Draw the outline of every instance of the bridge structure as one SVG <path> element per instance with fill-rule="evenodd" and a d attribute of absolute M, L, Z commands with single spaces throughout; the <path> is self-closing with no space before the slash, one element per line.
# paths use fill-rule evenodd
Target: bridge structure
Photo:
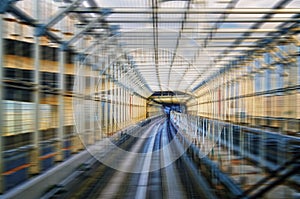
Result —
<path fill-rule="evenodd" d="M 0 198 L 191 198 L 299 198 L 300 104 L 299 86 L 300 82 L 300 2 L 296 0 L 265 0 L 261 1 L 231 0 L 2 0 L 0 4 L 0 191 Z"/>

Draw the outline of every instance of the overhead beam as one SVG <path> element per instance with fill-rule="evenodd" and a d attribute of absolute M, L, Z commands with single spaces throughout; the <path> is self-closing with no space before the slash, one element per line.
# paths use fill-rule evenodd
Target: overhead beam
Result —
<path fill-rule="evenodd" d="M 140 72 L 138 68 L 137 67 L 136 61 L 132 58 L 134 57 L 130 55 L 128 55 L 126 56 L 128 60 L 132 67 L 133 72 L 135 72 L 135 73 L 138 77 L 139 79 L 146 87 L 150 92 L 153 92 L 145 80 L 143 76 Z"/>
<path fill-rule="evenodd" d="M 217 33 L 226 33 L 230 34 L 235 33 L 243 33 L 247 32 L 254 33 L 263 33 L 276 32 L 279 30 L 275 28 L 268 28 L 256 29 L 238 28 L 222 28 L 224 29 L 219 29 L 214 32 Z M 210 33 L 211 31 L 211 29 L 196 29 L 188 28 L 184 30 L 183 33 Z M 151 33 L 152 30 L 150 29 L 145 29 L 142 31 L 127 31 L 124 29 L 121 30 L 121 36 L 124 32 L 124 34 L 128 33 L 129 34 L 138 34 L 147 33 Z M 166 33 L 178 33 L 173 30 L 162 29 L 162 30 L 160 33 L 160 35 Z M 129 28 L 128 30 L 130 30 Z"/>
<path fill-rule="evenodd" d="M 158 14 L 185 14 L 183 13 L 192 14 L 296 14 L 300 12 L 300 8 L 283 8 L 279 9 L 265 8 L 235 8 L 231 9 L 217 8 L 204 8 L 200 9 L 196 8 L 190 8 L 189 10 L 182 8 L 154 8 L 154 11 Z M 151 8 L 147 8 L 135 7 L 134 9 L 130 8 L 120 8 L 116 7 L 112 9 L 112 14 L 152 14 L 153 10 Z M 68 10 L 68 12 L 83 13 L 97 13 L 99 12 L 99 8 L 79 8 L 79 7 L 74 9 Z"/>
<path fill-rule="evenodd" d="M 193 88 L 192 89 L 193 92 L 200 88 L 202 86 L 208 81 L 210 81 L 214 79 L 217 76 L 223 73 L 229 69 L 230 67 L 230 65 L 225 66 L 218 71 L 202 81 Z M 279 37 L 287 31 L 291 32 L 290 33 L 290 34 L 294 33 L 293 28 L 294 30 L 294 26 L 291 26 L 290 28 L 282 30 L 279 30 L 275 33 L 280 33 L 278 34 L 273 36 L 273 39 L 278 39 L 278 37 Z M 266 46 L 271 43 L 272 43 L 273 40 L 269 39 L 265 40 L 260 41 L 260 43 L 263 43 L 265 47 Z M 260 46 L 257 48 L 252 50 L 251 52 L 254 52 L 260 48 L 262 47 Z M 238 60 L 236 57 L 236 61 L 238 62 Z M 296 30 L 297 32 L 297 29 Z"/>
<path fill-rule="evenodd" d="M 216 47 L 212 47 L 210 48 L 204 49 L 210 52 L 207 53 L 216 53 L 223 52 L 224 48 L 221 49 Z M 243 47 L 237 46 L 236 48 L 232 49 L 231 48 L 231 52 L 238 52 L 247 50 L 251 50 L 254 48 Z M 137 46 L 131 45 L 133 46 L 126 48 L 122 48 L 125 49 L 133 49 L 143 47 L 149 49 L 152 49 L 153 51 L 153 47 L 151 48 L 151 45 L 135 45 Z M 192 49 L 192 48 L 191 48 L 185 47 L 187 48 L 181 48 L 185 50 Z M 166 48 L 168 47 L 162 46 L 160 47 L 165 48 Z M 193 48 L 195 51 L 196 49 L 197 48 Z M 215 57 L 217 56 L 213 55 L 211 56 L 215 56 Z M 192 56 L 194 55 L 189 55 Z"/>
<path fill-rule="evenodd" d="M 35 19 L 24 12 L 16 6 L 14 5 L 10 5 L 9 10 L 9 12 L 15 16 L 19 19 L 23 21 L 29 25 L 36 28 L 35 36 L 40 36 L 45 35 L 45 36 L 49 37 L 49 39 L 56 43 L 61 43 L 61 38 L 60 38 L 55 34 L 45 29 L 44 30 L 44 26 L 37 24 L 36 23 L 36 19 Z M 43 30 L 42 35 L 40 35 L 41 28 Z"/>
<path fill-rule="evenodd" d="M 104 20 L 105 17 L 110 13 L 108 9 L 104 10 L 102 10 L 102 15 L 96 18 L 88 24 L 81 30 L 74 35 L 71 39 L 63 44 L 63 50 L 67 49 L 68 47 L 68 46 L 72 45 L 72 43 L 76 42 L 82 35 L 91 29 L 94 25 L 100 21 Z"/>
<path fill-rule="evenodd" d="M 248 31 L 250 32 L 244 32 L 242 36 L 235 41 L 229 48 L 222 53 L 222 56 L 228 54 L 230 51 L 230 49 L 237 45 L 241 44 L 243 41 L 243 39 L 251 35 L 254 32 Z M 287 9 L 283 7 L 285 6 L 293 0 L 282 0 L 278 2 L 277 3 L 273 8 L 273 10 L 276 10 Z M 262 25 L 262 23 L 257 22 L 252 25 L 251 25 L 250 29 L 253 30 L 260 30 Z M 274 14 L 279 14 L 277 13 L 266 13 L 260 18 L 263 20 L 269 19 L 273 17 Z M 220 60 L 221 60 L 222 57 L 221 56 L 215 60 L 216 62 Z M 300 16 L 299 14 L 293 17 L 294 18 L 299 18 Z M 278 29 L 277 27 L 277 31 L 274 32 L 278 32 L 279 27 Z M 271 34 L 271 32 L 268 32 L 268 34 Z"/>
<path fill-rule="evenodd" d="M 187 18 L 188 18 L 188 10 L 190 9 L 191 5 L 191 1 L 188 1 L 186 8 L 186 12 L 184 13 L 183 18 L 181 21 L 181 28 L 180 28 L 178 36 L 176 40 L 176 45 L 175 49 L 172 54 L 171 56 L 172 56 L 169 69 L 168 80 L 168 88 L 170 83 L 170 78 L 171 70 L 173 66 L 176 56 L 177 58 L 178 49 L 181 47 L 179 47 L 181 43 L 181 38 L 183 37 L 182 34 L 184 31 L 185 26 Z"/>
<path fill-rule="evenodd" d="M 10 7 L 16 3 L 16 1 L 19 1 L 17 0 L 2 0 L 0 6 L 0 14 L 4 14 L 9 11 Z"/>
<path fill-rule="evenodd" d="M 45 28 L 47 28 L 51 27 L 61 20 L 63 18 L 71 11 L 79 5 L 84 1 L 86 0 L 74 0 L 76 1 L 72 1 L 74 2 L 72 3 L 67 7 L 63 9 L 56 13 L 54 17 L 53 16 L 50 20 L 49 19 L 45 25 Z"/>
<path fill-rule="evenodd" d="M 130 43 L 124 44 L 123 48 L 125 49 L 128 48 L 132 49 L 144 47 L 152 47 L 152 48 L 149 49 L 154 49 L 153 46 L 150 42 L 148 43 Z M 206 48 L 209 50 L 212 48 L 228 48 L 228 45 L 219 45 L 215 44 L 217 45 L 211 45 Z M 234 47 L 239 48 L 252 48 L 258 46 L 256 45 L 237 45 Z M 167 43 L 161 43 L 159 46 L 159 48 L 170 48 L 174 49 L 174 46 L 167 46 L 171 44 Z M 196 50 L 200 47 L 196 46 L 186 46 L 184 47 L 180 47 L 180 49 L 194 49 Z"/>
<path fill-rule="evenodd" d="M 24 12 L 16 6 L 14 5 L 10 5 L 9 9 L 8 10 L 10 13 L 22 21 L 26 22 L 27 23 L 32 26 L 36 25 L 35 24 L 36 19 L 35 21 L 35 19 Z"/>
<path fill-rule="evenodd" d="M 131 34 L 125 35 L 123 34 L 118 36 L 118 39 L 129 40 L 138 40 L 142 38 L 145 39 L 152 39 L 152 36 L 148 35 L 141 35 L 143 34 L 137 35 L 129 35 Z M 211 39 L 212 42 L 217 41 L 229 41 L 234 40 L 238 37 L 215 37 Z M 162 35 L 158 37 L 164 40 L 175 40 L 173 39 L 178 37 L 177 36 L 169 35 L 170 36 L 164 35 Z M 196 40 L 203 40 L 206 38 L 202 37 L 195 37 L 191 38 L 187 37 L 183 37 L 180 39 L 185 40 L 191 41 Z M 263 38 L 267 38 L 264 36 L 251 36 L 253 37 L 248 37 L 244 39 L 246 40 L 258 40 Z M 266 37 L 270 37 L 270 38 L 272 37 L 268 36 Z"/>
<path fill-rule="evenodd" d="M 254 22 L 263 23 L 275 23 L 288 22 L 286 21 L 293 22 L 299 22 L 299 18 L 292 19 L 290 18 L 277 18 L 263 19 L 263 20 L 258 17 L 254 18 L 250 17 L 251 18 L 228 18 L 223 21 L 223 23 L 256 23 Z M 130 18 L 130 17 L 126 18 L 110 18 L 106 20 L 106 22 L 111 23 L 121 23 L 119 24 L 126 23 L 150 23 L 154 22 L 150 19 L 141 19 L 134 17 Z M 216 23 L 220 21 L 217 19 L 203 19 L 196 18 L 192 19 L 188 19 L 185 23 Z M 159 19 L 158 23 L 181 23 L 181 21 L 177 19 L 167 18 L 163 18 L 165 19 Z"/>

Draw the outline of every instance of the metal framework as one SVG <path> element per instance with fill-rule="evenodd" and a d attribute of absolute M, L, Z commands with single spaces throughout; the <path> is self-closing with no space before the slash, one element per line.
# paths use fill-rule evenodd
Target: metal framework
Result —
<path fill-rule="evenodd" d="M 96 40 L 116 40 L 125 54 L 129 55 L 134 62 L 134 70 L 140 80 L 153 92 L 166 90 L 191 92 L 201 85 L 212 75 L 226 67 L 232 62 L 242 56 L 246 56 L 252 51 L 264 45 L 266 37 L 269 41 L 278 33 L 289 30 L 294 34 L 298 33 L 299 11 L 298 2 L 293 0 L 280 0 L 269 2 L 259 2 L 253 5 L 244 0 L 223 2 L 215 1 L 210 2 L 204 1 L 167 1 L 149 0 L 124 2 L 120 3 L 116 1 L 94 0 L 89 1 L 79 0 L 75 1 L 64 1 L 65 5 L 43 23 L 41 23 L 17 7 L 16 1 L 6 1 L 1 8 L 3 12 L 10 12 L 36 29 L 35 35 L 39 37 L 46 36 L 54 42 L 60 44 L 63 51 L 74 47 L 79 39 L 86 35 L 91 35 Z M 79 30 L 70 38 L 66 40 L 55 33 L 52 28 L 68 15 L 73 15 L 77 17 L 80 26 Z M 140 55 L 135 53 L 137 49 L 144 49 L 150 58 L 146 61 L 136 61 Z M 171 82 L 180 83 L 181 79 L 187 80 L 183 87 L 174 87 Z M 175 73 L 182 73 L 181 69 L 185 71 L 183 76 L 174 81 Z M 179 57 L 184 57 L 189 64 L 181 66 Z M 156 67 L 154 75 L 143 70 Z M 171 56 L 163 52 L 169 51 Z M 166 76 L 163 71 L 169 71 Z M 113 35 L 115 39 L 108 39 Z M 207 71 L 208 67 L 214 70 Z M 76 46 L 75 50 L 79 50 Z"/>
<path fill-rule="evenodd" d="M 242 0 L 219 4 L 218 2 L 211 3 L 203 1 L 154 1 L 124 2 L 122 6 L 115 2 L 97 1 L 99 7 L 107 7 L 111 8 L 109 16 L 106 17 L 105 21 L 110 24 L 118 25 L 120 31 L 115 37 L 121 45 L 123 50 L 130 55 L 135 62 L 135 69 L 146 82 L 152 92 L 169 90 L 172 91 L 183 91 L 187 93 L 194 91 L 205 82 L 213 75 L 217 74 L 233 62 L 260 48 L 269 40 L 274 39 L 277 34 L 289 30 L 291 34 L 297 34 L 298 30 L 297 26 L 299 17 L 298 15 L 299 9 L 296 2 L 292 1 L 278 1 L 272 2 L 268 5 L 258 3 L 253 7 L 247 7 L 247 2 Z M 100 9 L 92 7 L 78 7 L 72 11 L 72 13 L 89 14 L 87 21 L 93 21 L 91 15 L 99 14 Z M 187 64 L 182 64 L 180 56 L 185 58 Z M 138 49 L 143 49 L 143 52 L 137 53 Z M 174 86 L 182 83 L 183 87 Z M 178 74 L 184 74 L 179 79 Z"/>
<path fill-rule="evenodd" d="M 299 58 L 300 4 L 298 0 L 268 0 L 260 1 L 238 0 L 221 1 L 213 0 L 65 0 L 58 1 L 50 0 L 2 0 L 0 4 L 0 27 L 10 24 L 8 31 L 0 28 L 0 112 L 8 112 L 4 107 L 5 97 L 2 92 L 5 86 L 4 68 L 15 67 L 25 60 L 34 72 L 32 77 L 33 81 L 27 84 L 32 90 L 32 119 L 28 123 L 34 123 L 32 130 L 32 142 L 30 174 L 40 173 L 41 152 L 42 110 L 43 106 L 51 110 L 54 124 L 47 124 L 50 130 L 55 125 L 55 146 L 58 152 L 54 154 L 57 161 L 62 161 L 65 141 L 68 137 L 66 127 L 72 116 L 65 117 L 74 111 L 70 106 L 69 98 L 74 97 L 80 111 L 84 113 L 77 118 L 79 132 L 88 145 L 146 117 L 146 108 L 149 104 L 149 116 L 155 115 L 161 104 L 183 104 L 188 106 L 188 114 L 233 122 L 241 122 L 251 125 L 269 125 L 277 129 L 282 124 L 284 133 L 299 133 L 299 127 L 294 128 L 293 124 L 299 125 L 299 106 L 290 105 L 299 99 L 300 65 Z M 20 56 L 18 62 L 12 64 L 6 60 L 4 45 L 7 38 L 21 42 L 25 41 L 33 45 L 33 50 L 30 54 L 31 61 Z M 57 103 L 53 107 L 42 104 L 41 94 L 48 94 L 41 85 L 41 72 L 57 73 L 57 85 L 49 94 L 57 96 Z M 74 92 L 68 93 L 65 87 L 67 73 L 74 75 L 74 70 L 67 60 L 71 51 L 75 56 L 75 66 L 79 68 L 76 81 L 82 84 Z M 57 48 L 58 59 L 49 63 L 42 60 L 41 50 L 44 46 Z M 267 105 L 270 101 L 280 109 L 273 112 L 261 105 Z M 77 138 L 73 138 L 74 151 L 79 150 L 81 146 Z M 3 181 L 4 175 L 0 175 L 0 192 L 4 191 Z M 3 148 L 4 132 L 0 137 L 0 152 Z M 5 123 L 4 116 L 0 114 L 0 128 Z M 92 120 L 101 116 L 100 127 Z M 242 107 L 247 110 L 247 117 L 239 117 L 246 112 L 238 109 Z M 2 163 L 0 165 L 0 173 L 4 172 Z M 1 153 L 0 162 L 4 161 Z M 284 106 L 279 105 L 284 100 Z"/>

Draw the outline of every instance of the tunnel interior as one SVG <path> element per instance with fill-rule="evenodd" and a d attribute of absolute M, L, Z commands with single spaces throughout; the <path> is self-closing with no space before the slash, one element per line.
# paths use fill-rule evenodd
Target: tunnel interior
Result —
<path fill-rule="evenodd" d="M 299 198 L 300 94 L 300 14 L 300 0 L 268 0 L 260 1 L 238 0 L 19 0 L 1 0 L 0 8 L 0 198 L 56 198 L 82 198 L 108 196 L 119 198 L 257 198 Z M 127 150 L 134 153 L 121 153 Z"/>

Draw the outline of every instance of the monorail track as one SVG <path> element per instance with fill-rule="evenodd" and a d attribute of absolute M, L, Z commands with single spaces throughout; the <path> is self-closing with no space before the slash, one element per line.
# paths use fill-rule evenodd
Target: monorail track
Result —
<path fill-rule="evenodd" d="M 208 184 L 198 171 L 196 172 L 195 166 L 186 156 L 177 160 L 165 167 L 160 169 L 155 169 L 164 164 L 172 154 L 171 149 L 165 150 L 161 150 L 172 141 L 175 137 L 176 132 L 169 127 L 169 121 L 164 118 L 145 125 L 146 129 L 143 133 L 143 138 L 135 139 L 137 137 L 129 136 L 126 141 L 121 144 L 123 149 L 133 152 L 131 156 L 126 157 L 126 161 L 122 162 L 122 170 L 127 170 L 137 164 L 141 164 L 142 170 L 147 172 L 130 173 L 130 172 L 118 171 L 96 161 L 93 164 L 93 171 L 84 177 L 76 186 L 67 188 L 62 191 L 44 198 L 115 198 L 137 198 L 135 199 L 147 198 L 217 198 L 208 188 Z M 149 153 L 155 151 L 160 153 L 154 153 L 150 156 L 146 156 L 142 162 L 138 162 L 137 157 L 133 153 Z M 111 159 L 117 158 L 118 154 L 110 153 Z M 192 169 L 184 167 L 192 167 Z M 199 186 L 198 182 L 201 181 Z"/>
<path fill-rule="evenodd" d="M 138 125 L 139 127 L 132 133 L 125 133 L 116 141 L 116 145 L 122 149 L 131 153 L 122 158 L 120 153 L 114 150 L 107 154 L 109 159 L 113 162 L 117 160 L 120 169 L 113 169 L 96 160 L 92 160 L 88 164 L 88 168 L 83 168 L 83 174 L 79 173 L 78 176 L 73 184 L 59 185 L 60 190 L 51 194 L 47 193 L 44 199 L 57 198 L 70 198 L 79 199 L 87 198 L 91 199 L 102 198 L 108 199 L 119 198 L 131 199 L 154 198 L 158 199 L 165 198 L 179 199 L 192 198 L 242 198 L 244 199 L 251 198 L 251 195 L 247 195 L 238 182 L 233 179 L 232 176 L 221 170 L 215 162 L 207 157 L 200 157 L 201 151 L 193 143 L 191 146 L 188 140 L 181 132 L 178 132 L 176 126 L 166 118 L 159 118 Z M 180 153 L 179 158 L 170 159 Z M 150 155 L 138 155 L 136 154 L 152 154 Z M 131 168 L 137 168 L 136 172 Z M 185 146 L 188 142 L 188 147 L 184 148 Z M 185 151 L 184 153 L 180 154 L 181 151 Z"/>

